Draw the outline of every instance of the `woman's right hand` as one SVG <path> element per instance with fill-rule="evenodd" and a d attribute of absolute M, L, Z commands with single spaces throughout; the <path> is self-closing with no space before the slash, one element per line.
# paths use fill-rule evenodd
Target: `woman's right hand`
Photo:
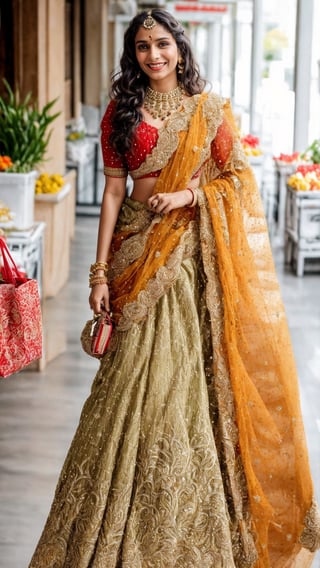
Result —
<path fill-rule="evenodd" d="M 97 284 L 92 287 L 91 292 L 89 298 L 89 304 L 91 309 L 93 310 L 94 314 L 99 314 L 102 310 L 110 312 L 109 291 L 107 284 Z"/>

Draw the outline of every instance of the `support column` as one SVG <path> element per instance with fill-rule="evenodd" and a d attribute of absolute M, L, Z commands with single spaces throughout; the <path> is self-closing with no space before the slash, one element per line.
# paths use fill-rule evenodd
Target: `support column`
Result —
<path fill-rule="evenodd" d="M 109 85 L 109 75 L 107 55 L 108 15 L 107 0 L 95 0 L 95 3 L 90 0 L 86 0 L 85 5 L 85 15 L 84 19 L 86 43 L 85 41 L 84 67 L 85 71 L 84 84 L 84 103 L 88 105 L 99 107 L 101 102 L 101 94 L 107 90 Z"/>
<path fill-rule="evenodd" d="M 49 173 L 65 173 L 65 130 L 64 107 L 64 0 L 14 0 L 14 23 L 15 71 L 14 86 L 18 87 L 22 97 L 31 92 L 41 108 L 51 100 L 57 98 L 57 102 L 52 109 L 52 113 L 61 112 L 59 116 L 51 125 L 52 133 L 48 148 L 47 157 L 48 161 L 43 164 L 42 168 Z"/>
<path fill-rule="evenodd" d="M 13 35 L 14 39 L 13 43 L 14 47 L 14 82 L 13 87 L 18 88 L 22 96 L 24 96 L 31 91 L 36 99 L 38 96 L 38 48 L 37 43 L 38 37 L 39 19 L 38 8 L 39 0 L 13 0 Z"/>
<path fill-rule="evenodd" d="M 257 92 L 261 82 L 263 54 L 263 0 L 253 0 L 253 10 L 252 33 L 251 80 L 250 95 L 250 132 L 254 134 L 259 134 L 260 130 L 259 118 L 257 112 Z"/>
<path fill-rule="evenodd" d="M 38 0 L 39 4 L 39 10 L 43 10 L 45 18 L 41 19 L 43 26 L 38 30 L 39 46 L 39 54 L 45 41 L 46 43 L 45 56 L 40 58 L 39 72 L 39 103 L 44 104 L 50 100 L 58 99 L 52 110 L 53 113 L 60 112 L 59 116 L 52 124 L 52 133 L 49 145 L 48 154 L 48 161 L 44 165 L 45 170 L 49 172 L 58 172 L 63 174 L 65 171 L 65 118 L 64 113 L 65 95 L 64 91 L 65 87 L 65 61 L 64 50 L 65 40 L 64 36 L 65 28 L 64 24 L 65 14 L 64 0 Z M 45 85 L 40 84 L 42 75 L 45 77 Z"/>
<path fill-rule="evenodd" d="M 310 113 L 310 95 L 311 73 L 312 49 L 312 37 L 314 4 L 314 0 L 297 0 L 296 37 L 295 64 L 295 82 L 294 86 L 295 94 L 294 140 L 294 151 L 303 151 L 308 145 L 308 129 Z"/>

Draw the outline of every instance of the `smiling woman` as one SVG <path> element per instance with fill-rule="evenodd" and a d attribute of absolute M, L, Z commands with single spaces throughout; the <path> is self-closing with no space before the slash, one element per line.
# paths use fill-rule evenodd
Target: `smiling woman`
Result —
<path fill-rule="evenodd" d="M 173 37 L 163 26 L 154 24 L 152 31 L 152 35 L 149 28 L 141 27 L 136 36 L 136 57 L 141 69 L 149 79 L 149 85 L 146 90 L 142 111 L 144 119 L 155 126 L 160 126 L 157 119 L 164 120 L 180 107 L 185 94 L 183 90 L 177 83 L 177 67 L 179 59 L 179 54 L 176 42 Z"/>
<path fill-rule="evenodd" d="M 136 58 L 141 69 L 149 78 L 150 87 L 155 88 L 160 92 L 167 92 L 175 88 L 177 84 L 177 66 L 179 55 L 177 45 L 172 35 L 161 25 L 155 25 L 151 33 L 150 31 L 141 27 L 136 36 Z"/>
<path fill-rule="evenodd" d="M 229 101 L 206 91 L 182 26 L 166 11 L 154 10 L 136 15 L 125 34 L 120 73 L 113 77 L 112 96 L 101 123 L 101 140 L 106 179 L 99 226 L 96 261 L 90 266 L 90 306 L 96 314 L 112 309 L 115 330 L 95 378 L 58 483 L 52 508 L 30 567 L 41 568 L 73 566 L 79 568 L 268 568 L 309 567 L 320 540 L 320 519 L 314 498 L 303 428 L 295 368 L 284 309 L 274 269 L 264 215 L 257 186 L 240 141 Z M 126 183 L 128 172 L 134 181 L 132 195 L 126 198 Z"/>

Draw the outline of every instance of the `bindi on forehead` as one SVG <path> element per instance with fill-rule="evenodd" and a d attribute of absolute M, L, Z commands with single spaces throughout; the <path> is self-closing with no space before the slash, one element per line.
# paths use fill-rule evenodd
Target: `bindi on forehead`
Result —
<path fill-rule="evenodd" d="M 142 26 L 139 28 L 135 38 L 135 44 L 139 41 L 158 41 L 162 39 L 172 39 L 171 34 L 161 25 L 157 24 L 150 30 L 146 29 Z"/>
<path fill-rule="evenodd" d="M 172 39 L 168 35 L 164 36 L 161 33 L 159 36 L 155 35 L 155 36 L 150 34 L 144 35 L 146 34 L 141 34 L 141 35 L 138 33 L 135 41 L 136 45 L 143 43 L 147 43 L 155 41 L 156 42 Z"/>

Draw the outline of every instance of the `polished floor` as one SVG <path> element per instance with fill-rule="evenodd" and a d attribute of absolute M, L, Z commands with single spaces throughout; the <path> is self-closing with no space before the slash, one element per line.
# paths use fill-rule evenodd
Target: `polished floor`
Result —
<path fill-rule="evenodd" d="M 0 382 L 0 568 L 27 568 L 31 556 L 46 518 L 59 472 L 76 426 L 83 403 L 89 393 L 92 379 L 98 364 L 81 351 L 79 338 L 82 326 L 89 317 L 87 275 L 89 265 L 94 259 L 97 228 L 97 217 L 77 217 L 75 238 L 72 245 L 70 279 L 58 296 L 45 302 L 44 317 L 48 336 L 63 350 L 41 373 L 34 371 L 25 371 Z M 276 264 L 288 317 L 300 380 L 301 401 L 313 475 L 317 496 L 320 501 L 320 279 L 320 272 L 298 278 L 288 269 L 284 269 L 282 248 L 274 246 Z M 320 568 L 320 557 L 313 562 L 313 568 Z"/>

